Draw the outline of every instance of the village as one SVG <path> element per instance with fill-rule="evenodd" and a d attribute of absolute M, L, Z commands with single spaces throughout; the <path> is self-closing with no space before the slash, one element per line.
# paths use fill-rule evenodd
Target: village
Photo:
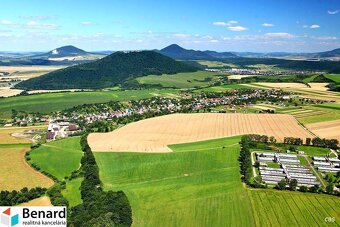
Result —
<path fill-rule="evenodd" d="M 302 70 L 291 70 L 287 71 L 275 70 L 266 70 L 254 68 L 233 68 L 229 69 L 221 68 L 207 68 L 206 71 L 213 72 L 226 73 L 231 75 L 258 76 L 269 76 L 288 75 L 307 75 L 316 73 L 317 74 L 321 74 L 324 72 L 314 72 Z"/>
<path fill-rule="evenodd" d="M 112 101 L 107 103 L 91 104 L 80 105 L 63 111 L 50 114 L 30 113 L 12 110 L 12 122 L 4 126 L 10 126 L 17 125 L 22 126 L 43 124 L 48 126 L 46 133 L 46 140 L 51 141 L 57 139 L 66 137 L 86 130 L 86 126 L 92 123 L 99 122 L 106 122 L 113 125 L 125 124 L 140 119 L 174 113 L 216 112 L 228 113 L 236 113 L 241 108 L 243 113 L 248 113 L 247 107 L 251 107 L 260 102 L 265 102 L 284 107 L 298 97 L 292 93 L 278 89 L 241 89 L 239 90 L 231 90 L 219 93 L 209 92 L 183 92 L 178 98 L 155 97 L 147 99 L 142 99 L 137 101 L 119 102 Z M 258 113 L 274 113 L 271 109 L 258 110 Z M 303 99 L 302 102 L 320 102 L 317 100 L 309 100 Z"/>

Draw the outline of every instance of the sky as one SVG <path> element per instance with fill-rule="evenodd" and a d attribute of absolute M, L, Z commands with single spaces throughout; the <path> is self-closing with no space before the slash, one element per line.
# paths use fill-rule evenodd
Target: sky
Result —
<path fill-rule="evenodd" d="M 225 51 L 256 52 L 315 52 L 331 50 L 340 47 L 340 0 L 239 0 L 235 1 L 223 0 L 117 0 L 0 0 L 0 51 L 47 51 L 65 45 L 73 45 L 88 51 L 111 50 L 126 50 L 159 49 L 171 44 L 176 43 L 188 49 Z"/>

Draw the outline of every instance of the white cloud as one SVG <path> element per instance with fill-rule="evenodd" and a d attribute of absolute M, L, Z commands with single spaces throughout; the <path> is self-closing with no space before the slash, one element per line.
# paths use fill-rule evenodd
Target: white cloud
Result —
<path fill-rule="evenodd" d="M 310 28 L 315 29 L 316 28 L 320 28 L 320 25 L 314 24 L 309 27 Z"/>
<path fill-rule="evenodd" d="M 317 37 L 315 36 L 310 37 L 317 40 L 337 40 L 338 38 L 334 36 L 319 36 Z"/>
<path fill-rule="evenodd" d="M 334 15 L 339 13 L 339 10 L 335 10 L 335 11 L 328 10 L 327 12 L 329 13 L 327 14 Z"/>
<path fill-rule="evenodd" d="M 248 28 L 241 26 L 229 26 L 228 29 L 232 31 L 243 31 L 248 30 Z"/>
<path fill-rule="evenodd" d="M 43 20 L 54 19 L 57 17 L 55 16 L 36 16 L 26 15 L 22 15 L 24 16 L 19 16 L 20 18 L 34 20 L 40 20 L 38 21 Z"/>
<path fill-rule="evenodd" d="M 312 25 L 304 25 L 301 27 L 306 28 L 312 28 L 310 29 L 320 28 L 320 25 L 314 24 Z"/>
<path fill-rule="evenodd" d="M 88 21 L 84 21 L 80 23 L 82 24 L 80 25 L 87 26 L 93 25 L 93 22 Z"/>
<path fill-rule="evenodd" d="M 218 26 L 227 26 L 227 23 L 225 22 L 213 22 L 213 25 Z"/>
<path fill-rule="evenodd" d="M 181 38 L 185 38 L 190 37 L 190 35 L 181 33 L 177 33 L 173 34 L 174 37 Z"/>
<path fill-rule="evenodd" d="M 209 41 L 212 43 L 218 43 L 219 41 L 215 39 Z"/>
<path fill-rule="evenodd" d="M 262 26 L 267 27 L 273 27 L 274 25 L 275 24 L 267 23 L 263 23 Z"/>
<path fill-rule="evenodd" d="M 227 27 L 232 26 L 239 23 L 237 22 L 239 21 L 231 20 L 227 22 L 217 21 L 219 22 L 213 22 L 213 25 L 218 26 L 223 26 Z"/>
<path fill-rule="evenodd" d="M 26 22 L 26 27 L 29 29 L 40 29 L 55 30 L 59 28 L 61 26 L 54 24 L 39 23 L 35 21 L 31 21 L 27 23 Z"/>
<path fill-rule="evenodd" d="M 12 25 L 17 24 L 15 22 L 8 20 L 0 20 L 0 24 L 3 25 Z"/>
<path fill-rule="evenodd" d="M 276 33 L 266 33 L 265 36 L 269 38 L 283 38 L 288 39 L 295 38 L 296 36 L 292 34 L 284 32 L 280 32 Z"/>
<path fill-rule="evenodd" d="M 238 25 L 236 25 L 240 22 L 233 20 L 231 20 L 227 22 L 218 21 L 220 22 L 213 22 L 213 25 L 217 26 L 221 26 L 226 27 L 230 30 L 233 31 L 241 31 L 248 30 L 248 28 Z"/>

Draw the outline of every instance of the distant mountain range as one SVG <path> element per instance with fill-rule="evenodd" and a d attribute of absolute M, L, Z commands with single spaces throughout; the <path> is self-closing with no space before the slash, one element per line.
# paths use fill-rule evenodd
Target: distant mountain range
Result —
<path fill-rule="evenodd" d="M 329 51 L 314 53 L 299 53 L 279 52 L 264 53 L 248 52 L 231 52 L 234 54 L 240 57 L 261 58 L 284 58 L 288 59 L 307 60 L 340 60 L 340 48 Z"/>
<path fill-rule="evenodd" d="M 241 57 L 256 58 L 279 58 L 297 60 L 340 60 L 340 48 L 330 51 L 315 53 L 301 53 L 279 52 L 264 53 L 250 52 L 219 52 L 206 50 L 206 51 L 184 49 L 184 48 L 176 44 L 171 45 L 166 47 L 160 50 L 155 50 L 162 54 L 170 57 L 175 59 L 184 60 L 213 60 L 233 58 Z"/>
<path fill-rule="evenodd" d="M 192 72 L 197 70 L 197 68 L 152 51 L 132 51 L 128 52 L 117 52 L 93 62 L 77 65 L 51 72 L 42 76 L 23 81 L 15 86 L 17 88 L 31 90 L 48 89 L 52 90 L 65 89 L 95 89 L 111 87 L 119 85 L 123 85 L 128 81 L 133 81 L 134 78 L 142 76 L 150 75 L 173 74 L 181 72 Z"/>
<path fill-rule="evenodd" d="M 276 58 L 296 60 L 327 60 L 340 61 L 340 48 L 329 51 L 314 53 L 301 53 L 279 52 L 264 53 L 254 52 L 220 52 L 208 50 L 203 51 L 199 50 L 192 50 L 186 49 L 176 44 L 172 44 L 160 50 L 154 50 L 154 51 L 175 59 L 182 60 L 215 60 L 241 57 L 252 58 Z M 110 54 L 114 53 L 114 51 L 104 51 L 88 52 L 70 45 L 66 46 L 60 47 L 45 53 L 33 52 L 20 53 L 20 52 L 0 52 L 0 65 L 37 65 L 41 64 L 46 65 L 70 65 L 88 62 L 99 59 Z"/>
<path fill-rule="evenodd" d="M 219 53 L 220 52 L 210 51 L 189 50 L 183 48 L 176 44 L 172 44 L 172 45 L 166 47 L 162 49 L 157 51 L 162 54 L 175 59 L 184 60 L 212 60 L 216 58 L 224 58 L 237 57 L 236 55 L 229 52 Z"/>

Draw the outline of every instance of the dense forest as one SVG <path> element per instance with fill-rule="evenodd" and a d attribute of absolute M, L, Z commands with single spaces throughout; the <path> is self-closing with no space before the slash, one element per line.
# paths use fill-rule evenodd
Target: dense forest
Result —
<path fill-rule="evenodd" d="M 180 62 L 174 60 L 161 54 L 151 51 L 141 51 L 137 52 L 116 52 L 104 58 L 94 62 L 74 66 L 52 72 L 45 75 L 21 82 L 14 87 L 28 90 L 39 89 L 49 89 L 53 90 L 60 89 L 97 89 L 111 87 L 121 84 L 136 77 L 150 75 L 173 74 L 181 72 L 192 72 L 197 70 L 196 67 Z"/>

